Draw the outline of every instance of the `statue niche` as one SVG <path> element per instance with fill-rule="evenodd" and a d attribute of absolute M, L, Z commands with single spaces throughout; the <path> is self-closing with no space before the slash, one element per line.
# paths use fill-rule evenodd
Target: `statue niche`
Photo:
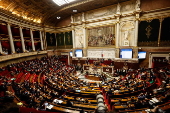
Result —
<path fill-rule="evenodd" d="M 130 41 L 132 41 L 133 37 L 132 38 L 134 29 L 134 24 L 131 22 L 125 22 L 127 23 L 123 23 L 121 26 L 121 43 L 120 41 L 121 45 L 126 46 L 130 46 Z"/>

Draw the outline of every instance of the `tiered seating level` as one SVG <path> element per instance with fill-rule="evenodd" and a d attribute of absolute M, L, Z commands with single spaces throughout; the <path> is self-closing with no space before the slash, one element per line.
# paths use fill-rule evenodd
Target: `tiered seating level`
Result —
<path fill-rule="evenodd" d="M 64 100 L 63 100 L 64 102 L 60 105 L 56 105 L 56 104 L 54 105 L 59 107 L 73 109 L 79 111 L 82 109 L 84 109 L 86 111 L 90 112 L 94 112 L 97 106 L 96 93 L 99 92 L 100 92 L 100 88 L 96 86 L 91 86 L 91 90 L 85 91 L 81 90 L 85 88 L 87 89 L 90 88 L 85 86 L 86 87 L 81 86 L 83 87 L 80 87 L 81 92 L 65 92 Z M 55 90 L 59 92 L 61 92 L 61 90 L 53 86 L 57 85 L 55 84 L 56 83 L 52 81 L 50 82 L 51 81 L 46 81 L 47 86 L 50 88 L 52 89 L 50 90 Z M 72 102 L 73 104 L 74 105 L 70 108 L 71 107 L 67 107 L 66 102 L 66 100 L 68 100 Z M 86 103 L 81 102 L 77 99 L 75 98 L 85 99 L 83 100 L 88 100 L 88 102 Z M 56 107 L 52 108 L 56 110 L 59 111 Z M 60 98 L 59 100 L 61 100 Z"/>
<path fill-rule="evenodd" d="M 109 101 L 111 105 L 112 109 L 113 109 L 120 113 L 127 113 L 125 112 L 131 113 L 129 112 L 134 113 L 146 113 L 145 109 L 149 109 L 149 107 L 138 109 L 135 108 L 135 103 L 128 104 L 127 102 L 132 100 L 132 97 L 134 101 L 138 100 L 138 96 L 141 92 L 145 92 L 148 91 L 153 92 L 151 91 L 155 88 L 156 89 L 160 87 L 163 83 L 158 85 L 156 84 L 157 80 L 158 79 L 160 79 L 161 82 L 161 78 L 160 78 L 156 78 L 155 82 L 151 84 L 147 87 L 144 90 L 143 85 L 144 84 L 139 85 L 137 89 L 136 91 L 135 89 L 135 91 L 129 88 L 128 89 L 124 87 L 120 87 L 122 88 L 118 89 L 119 91 L 119 93 L 112 92 L 113 94 L 108 96 L 107 93 L 107 89 L 106 92 L 106 98 L 110 100 Z M 169 87 L 162 87 L 166 90 L 162 93 L 158 93 L 154 95 L 152 95 L 152 99 L 154 97 L 158 99 L 159 101 L 159 98 L 163 95 L 168 94 L 166 93 L 170 93 L 170 91 Z M 168 110 L 166 109 L 170 109 L 170 103 L 168 102 L 167 102 L 163 105 L 158 105 L 161 109 Z M 161 106 L 165 106 L 163 107 L 161 108 Z M 118 104 L 115 103 L 120 103 Z M 105 85 L 104 87 L 106 87 Z M 109 87 L 108 85 L 107 87 Z M 151 99 L 150 97 L 149 99 Z M 105 93 L 105 90 L 104 91 Z"/>
<path fill-rule="evenodd" d="M 41 95 L 51 104 L 55 106 L 52 109 L 52 111 L 65 112 L 75 112 L 73 113 L 79 112 L 82 108 L 86 111 L 92 112 L 96 109 L 97 105 L 96 97 L 96 93 L 100 92 L 101 88 L 96 85 L 84 86 L 79 85 L 81 86 L 78 88 L 82 91 L 78 92 L 73 91 L 69 92 L 70 91 L 64 92 L 61 90 L 63 86 L 56 87 L 56 85 L 55 81 L 48 81 L 50 80 L 44 78 L 45 73 L 48 68 L 44 68 L 46 69 L 40 71 L 42 72 L 38 75 L 34 74 L 30 74 L 29 72 L 22 71 L 16 75 L 15 76 L 16 79 L 15 82 L 21 85 L 26 83 L 28 80 L 29 87 L 24 87 L 21 91 L 25 92 L 29 91 L 31 87 L 36 87 L 34 88 L 40 89 L 40 95 Z M 145 113 L 144 109 L 149 109 L 147 108 L 136 109 L 134 105 L 130 106 L 130 108 L 127 104 L 127 101 L 129 101 L 133 98 L 135 101 L 137 98 L 138 94 L 142 92 L 152 90 L 150 89 L 156 88 L 155 85 L 155 81 L 154 83 L 150 85 L 144 89 L 142 84 L 138 86 L 138 90 L 126 89 L 122 87 L 119 89 L 120 93 L 116 93 L 112 92 L 113 94 L 109 96 L 107 94 L 107 90 L 103 90 L 104 95 L 105 93 L 105 98 L 108 99 L 109 104 L 111 104 L 111 108 L 113 108 L 121 113 L 130 112 L 134 113 L 138 113 L 140 112 Z M 52 102 L 53 97 L 49 94 L 50 91 L 54 91 L 58 93 L 59 94 L 64 95 L 63 98 L 56 97 L 56 98 L 61 100 L 64 102 L 61 104 L 56 104 Z M 170 108 L 170 103 L 168 102 L 158 106 L 164 110 Z M 22 101 L 27 108 L 28 106 L 26 100 L 24 100 L 18 95 L 17 94 L 17 90 L 15 90 L 16 95 L 20 98 L 16 97 L 18 101 Z M 5 70 L 1 72 L 0 71 L 0 75 L 10 76 L 9 75 L 9 71 Z M 73 102 L 72 108 L 66 105 L 68 99 L 69 101 Z M 77 98 L 85 99 L 83 100 L 88 100 L 87 104 L 82 102 Z M 102 88 L 104 89 L 107 87 L 112 87 L 109 85 L 103 85 Z M 34 97 L 34 102 L 39 103 L 42 101 L 35 99 Z M 167 87 L 165 92 L 163 93 L 169 93 L 169 87 Z M 157 97 L 161 96 L 160 92 L 159 94 L 153 96 Z M 119 100 L 120 104 L 119 105 L 115 105 L 116 101 L 117 103 Z M 69 86 L 69 87 L 65 87 L 66 89 L 70 87 L 74 87 L 75 86 Z M 20 88 L 17 84 L 14 89 L 17 87 Z M 45 86 L 46 90 L 42 90 Z M 131 108 L 133 109 L 128 109 Z"/>
<path fill-rule="evenodd" d="M 59 88 L 55 88 L 52 86 L 50 86 L 46 81 L 46 84 L 42 84 L 44 83 L 44 74 L 45 70 L 44 70 L 38 75 L 34 74 L 30 74 L 30 72 L 28 72 L 22 71 L 16 75 L 15 74 L 16 80 L 15 78 L 15 83 L 19 84 L 19 86 L 15 84 L 13 88 L 16 89 L 17 87 L 20 88 L 20 86 L 24 86 L 24 84 L 28 82 L 29 85 L 30 83 L 29 87 L 25 87 L 22 89 L 20 90 L 23 92 L 29 92 L 29 90 L 31 87 L 35 87 L 38 83 L 38 88 L 44 89 L 42 88 L 47 85 L 48 87 L 46 91 L 40 90 L 40 94 L 44 96 L 43 97 L 47 99 L 50 104 L 54 105 L 54 108 L 53 106 L 52 111 L 67 112 L 74 112 L 74 113 L 78 112 L 82 109 L 84 109 L 86 111 L 93 112 L 95 109 L 97 105 L 96 103 L 97 103 L 95 99 L 96 96 L 95 95 L 97 91 L 100 91 L 99 88 L 94 87 L 95 90 L 92 90 L 87 92 L 81 93 L 83 92 L 75 93 L 75 94 L 72 92 L 66 92 L 67 96 L 64 96 L 64 98 L 63 103 L 59 105 L 60 104 L 55 104 L 51 102 L 52 98 L 50 94 L 49 96 L 49 91 L 54 90 L 58 92 L 59 93 L 61 92 Z M 17 90 L 15 90 L 17 100 L 23 102 L 26 107 L 28 106 L 29 107 L 27 102 L 28 98 L 24 99 L 23 99 L 21 95 L 17 95 Z M 88 99 L 90 103 L 83 103 L 73 100 L 76 96 L 80 98 Z M 69 100 L 74 103 L 72 107 L 68 107 L 66 104 L 66 100 Z M 38 103 L 40 103 L 40 101 L 35 99 L 34 101 Z M 38 82 L 37 84 L 34 82 Z M 90 98 L 87 98 L 88 97 Z"/>

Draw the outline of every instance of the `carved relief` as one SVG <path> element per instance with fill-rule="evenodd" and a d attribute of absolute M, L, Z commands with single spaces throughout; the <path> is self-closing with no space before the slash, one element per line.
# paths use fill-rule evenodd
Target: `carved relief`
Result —
<path fill-rule="evenodd" d="M 87 53 L 89 58 L 102 58 L 102 50 L 88 50 L 88 52 Z"/>
<path fill-rule="evenodd" d="M 121 6 L 121 12 L 123 12 L 134 11 L 135 9 L 135 1 L 129 1 L 131 2 L 122 3 Z"/>
<path fill-rule="evenodd" d="M 88 56 L 86 57 L 93 58 L 115 58 L 115 50 L 88 50 L 87 52 Z"/>
<path fill-rule="evenodd" d="M 106 8 L 103 8 L 98 10 L 87 12 L 85 15 L 85 19 L 88 19 L 86 20 L 91 19 L 92 19 L 100 17 L 102 17 L 115 14 L 116 12 L 116 5 L 113 6 L 115 7 L 111 6 Z"/>
<path fill-rule="evenodd" d="M 106 50 L 104 51 L 103 52 L 103 58 L 115 58 L 115 51 L 113 50 L 108 51 L 110 50 L 106 51 L 108 50 Z"/>
<path fill-rule="evenodd" d="M 136 8 L 136 10 L 140 10 L 140 3 L 141 5 L 140 0 L 136 0 L 135 10 Z"/>
<path fill-rule="evenodd" d="M 74 22 L 80 22 L 82 19 L 82 15 L 80 13 L 78 16 L 77 14 L 74 18 Z"/>
<path fill-rule="evenodd" d="M 83 42 L 84 44 L 83 37 L 84 39 L 83 34 L 83 28 L 76 28 L 75 31 L 75 43 L 76 47 L 81 48 L 83 47 Z"/>
<path fill-rule="evenodd" d="M 131 46 L 129 45 L 133 44 L 134 39 L 133 41 L 134 38 L 134 22 L 125 22 L 127 23 L 122 23 L 121 28 L 121 36 L 120 45 L 127 46 Z"/>

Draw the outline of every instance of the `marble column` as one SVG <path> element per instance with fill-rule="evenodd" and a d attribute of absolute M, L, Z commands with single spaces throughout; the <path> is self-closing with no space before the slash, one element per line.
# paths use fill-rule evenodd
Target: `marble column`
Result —
<path fill-rule="evenodd" d="M 139 21 L 137 19 L 135 22 L 135 35 L 134 46 L 137 47 L 138 41 L 138 33 Z"/>
<path fill-rule="evenodd" d="M 121 23 L 117 22 L 116 27 L 116 45 L 115 43 L 116 48 L 119 47 L 119 37 L 120 39 L 119 35 L 120 29 L 120 24 Z"/>
<path fill-rule="evenodd" d="M 83 36 L 84 34 L 83 38 L 84 36 L 83 40 L 84 44 L 83 42 L 83 57 L 87 57 L 87 35 L 85 25 L 84 23 L 83 28 Z"/>
<path fill-rule="evenodd" d="M 32 50 L 35 51 L 35 47 L 34 43 L 33 34 L 32 30 L 30 28 L 30 33 L 32 45 Z"/>
<path fill-rule="evenodd" d="M 0 40 L 0 53 L 3 53 L 1 42 Z"/>
<path fill-rule="evenodd" d="M 70 65 L 70 55 L 68 55 L 68 65 Z M 69 52 L 69 54 L 70 54 L 70 53 Z"/>
<path fill-rule="evenodd" d="M 83 42 L 83 48 L 87 48 L 86 35 L 87 37 L 86 33 L 86 29 L 84 27 L 83 30 L 83 36 L 84 34 L 83 38 L 84 36 L 83 40 L 84 44 Z"/>
<path fill-rule="evenodd" d="M 39 31 L 40 35 L 41 46 L 41 50 L 44 50 L 43 42 L 42 37 L 42 33 L 43 32 Z"/>
<path fill-rule="evenodd" d="M 72 53 L 72 57 L 75 57 L 75 53 L 74 55 L 75 51 L 75 31 L 76 30 L 72 29 L 72 35 L 73 47 Z"/>
<path fill-rule="evenodd" d="M 72 38 L 73 44 L 73 48 L 75 48 L 75 30 L 72 30 Z"/>
<path fill-rule="evenodd" d="M 14 43 L 12 35 L 11 28 L 10 24 L 8 22 L 7 26 L 9 38 L 10 40 L 9 39 L 10 43 L 11 51 L 12 54 L 16 52 L 15 51 Z"/>
<path fill-rule="evenodd" d="M 43 42 L 44 46 L 44 50 L 48 49 L 47 48 L 47 44 L 46 37 L 46 33 L 44 29 L 42 35 L 44 37 L 42 37 L 44 41 Z"/>
<path fill-rule="evenodd" d="M 24 39 L 22 29 L 21 25 L 19 28 L 21 40 L 22 48 L 23 52 L 26 52 L 25 47 Z"/>

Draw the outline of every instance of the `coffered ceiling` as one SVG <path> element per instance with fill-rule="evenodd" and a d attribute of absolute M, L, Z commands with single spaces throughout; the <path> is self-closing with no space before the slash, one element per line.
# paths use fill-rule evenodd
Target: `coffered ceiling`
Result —
<path fill-rule="evenodd" d="M 2 8 L 10 12 L 12 12 L 12 14 L 22 17 L 23 19 L 27 19 L 32 22 L 35 22 L 40 23 L 45 25 L 54 26 L 58 23 L 63 19 L 64 19 L 71 16 L 70 15 L 74 14 L 76 13 L 72 11 L 77 9 L 77 13 L 84 12 L 86 11 L 95 9 L 111 5 L 127 1 L 130 1 L 128 0 L 77 0 L 68 4 L 61 6 L 59 6 L 56 4 L 51 0 L 0 0 L 0 8 Z M 60 17 L 60 19 L 57 19 L 57 17 Z"/>

